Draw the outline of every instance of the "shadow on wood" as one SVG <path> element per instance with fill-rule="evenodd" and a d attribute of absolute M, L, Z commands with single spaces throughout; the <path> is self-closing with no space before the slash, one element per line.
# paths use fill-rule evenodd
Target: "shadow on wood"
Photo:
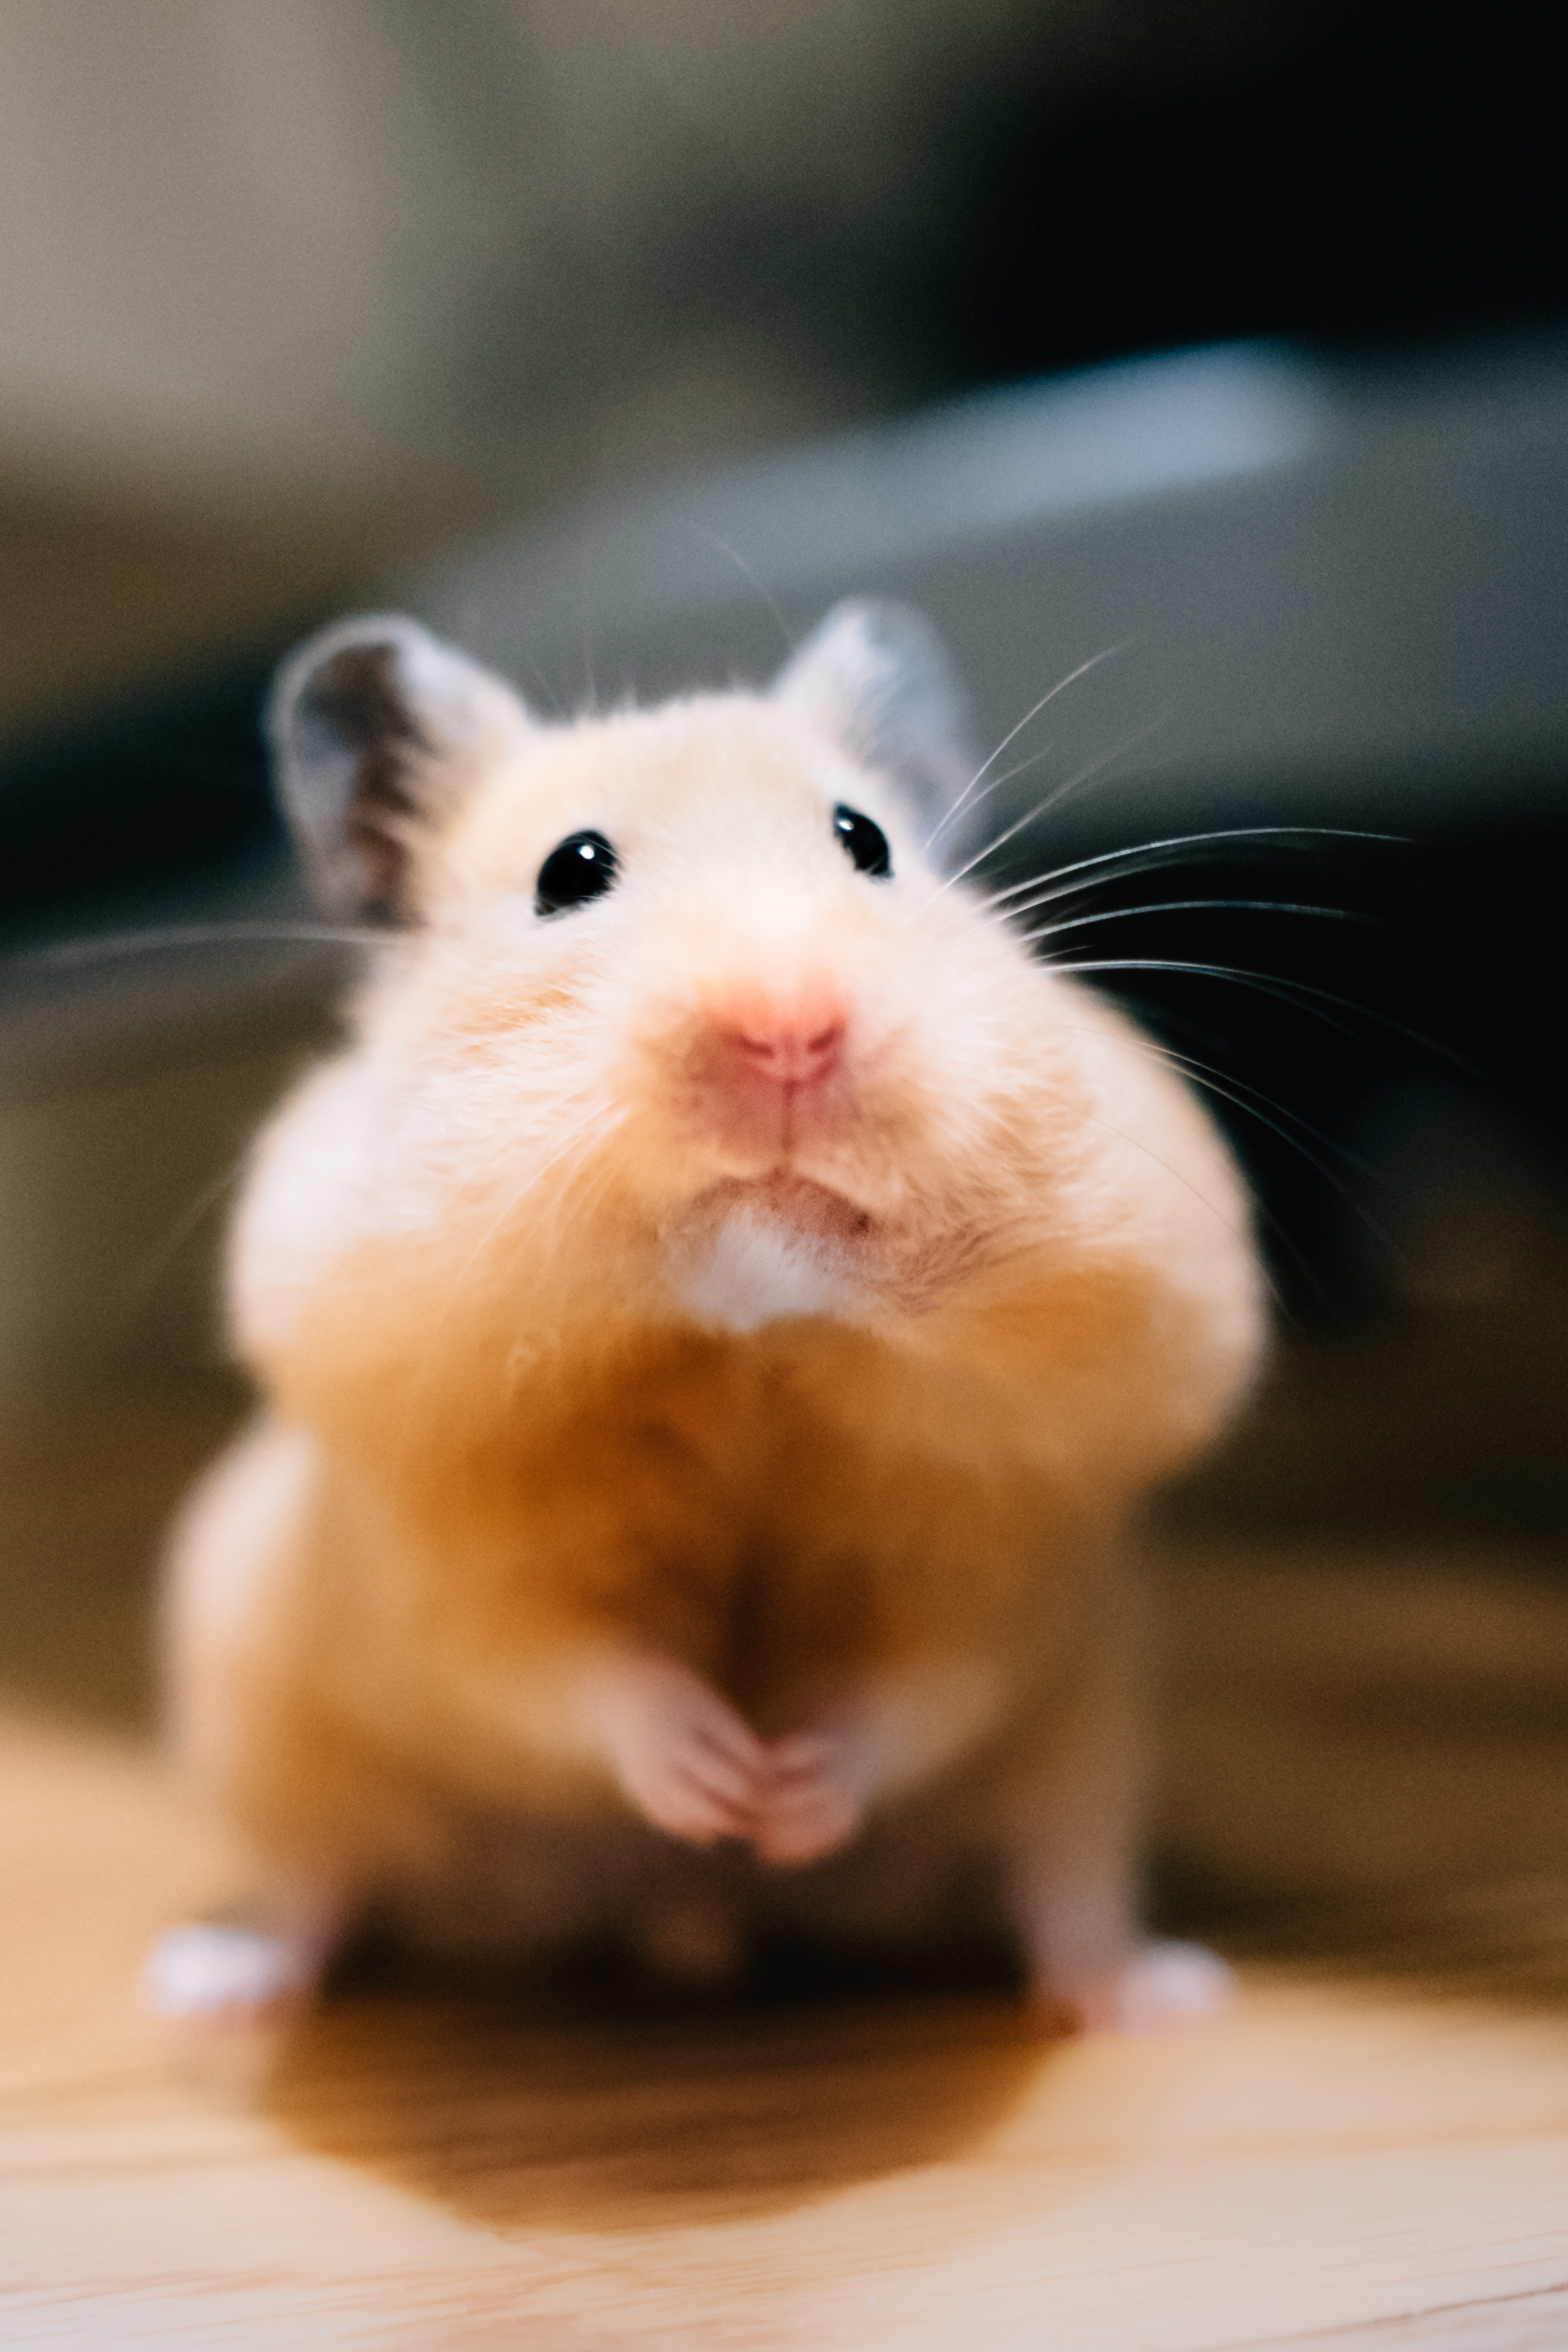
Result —
<path fill-rule="evenodd" d="M 307 2147 L 369 2168 L 492 2230 L 633 2231 L 753 2218 L 809 2204 L 862 2181 L 954 2159 L 1005 2122 L 1062 2047 L 1016 2004 L 980 1999 L 774 2006 L 730 2005 L 699 2017 L 688 2007 L 626 2012 L 535 1998 L 398 1990 L 361 1992 L 318 2011 L 280 2051 L 265 2092 L 268 2115 Z"/>

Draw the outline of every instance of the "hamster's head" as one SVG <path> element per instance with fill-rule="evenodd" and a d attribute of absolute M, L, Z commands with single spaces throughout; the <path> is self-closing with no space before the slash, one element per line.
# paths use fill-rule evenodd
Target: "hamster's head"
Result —
<path fill-rule="evenodd" d="M 281 673 L 269 718 L 283 799 L 320 897 L 332 911 L 384 926 L 390 948 L 363 1001 L 361 1057 L 376 1070 L 385 1147 L 431 1216 L 525 1228 L 547 1202 L 615 1203 L 691 1267 L 725 1230 L 760 1250 L 782 1234 L 813 1262 L 855 1263 L 908 1284 L 1040 1210 L 1042 1162 L 1065 1158 L 1074 1129 L 1071 1022 L 1052 1036 L 1048 977 L 973 898 L 944 880 L 926 847 L 974 772 L 947 662 L 922 621 L 897 607 L 853 603 L 833 612 L 767 692 L 706 696 L 547 726 L 503 684 L 405 619 L 373 617 L 343 624 L 304 646 Z"/>

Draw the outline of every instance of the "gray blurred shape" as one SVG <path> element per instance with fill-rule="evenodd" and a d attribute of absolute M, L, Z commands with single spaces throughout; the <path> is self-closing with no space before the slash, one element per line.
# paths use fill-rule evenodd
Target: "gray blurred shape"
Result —
<path fill-rule="evenodd" d="M 1048 795 L 1061 795 L 1013 848 L 1043 865 L 1136 836 L 1252 822 L 1389 825 L 1420 834 L 1468 814 L 1521 813 L 1561 790 L 1568 757 L 1568 340 L 1544 339 L 1395 364 L 1340 363 L 1280 346 L 1220 346 L 978 395 L 923 416 L 868 426 L 599 499 L 542 529 L 501 538 L 390 590 L 388 596 L 511 677 L 545 715 L 566 716 L 588 703 L 768 677 L 835 598 L 864 590 L 907 597 L 937 622 L 973 694 L 976 746 L 988 752 L 1059 677 L 1116 647 L 1010 747 L 966 847 L 977 848 Z M 10 973 L 0 1062 L 11 1085 L 61 1060 L 216 1015 L 290 1021 L 331 986 L 331 956 L 241 940 L 230 950 L 59 961 Z M 149 921 L 286 918 L 309 911 L 275 861 L 245 881 L 149 909 Z"/>
<path fill-rule="evenodd" d="M 915 420 L 867 427 L 598 501 L 543 530 L 498 541 L 405 588 L 420 616 L 514 677 L 545 711 L 767 674 L 826 605 L 850 590 L 893 593 L 919 604 L 942 629 L 973 692 L 978 746 L 987 751 L 1050 686 L 1092 655 L 1125 648 L 1052 705 L 1043 743 L 1026 733 L 1015 751 L 1042 756 L 986 813 L 1009 819 L 1085 767 L 1097 780 L 1053 813 L 1049 843 L 1181 820 L 1337 815 L 1352 823 L 1363 802 L 1413 822 L 1540 791 L 1562 774 L 1568 738 L 1568 341 L 1542 340 L 1395 364 L 1339 363 L 1282 346 L 1226 346 L 1108 366 L 1073 378 L 985 394 Z"/>

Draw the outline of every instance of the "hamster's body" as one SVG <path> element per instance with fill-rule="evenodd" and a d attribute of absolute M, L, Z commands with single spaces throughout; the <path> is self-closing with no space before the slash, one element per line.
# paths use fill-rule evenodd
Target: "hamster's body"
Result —
<path fill-rule="evenodd" d="M 963 784 L 940 658 L 910 618 L 857 606 L 832 617 L 773 688 L 542 728 L 499 686 L 404 623 L 354 623 L 308 647 L 284 677 L 275 719 L 286 796 L 328 899 L 395 914 L 340 1054 L 308 1078 L 260 1140 L 233 1244 L 233 1327 L 267 1415 L 199 1489 L 175 1547 L 168 1619 L 178 1740 L 252 1842 L 274 1896 L 272 1942 L 237 1969 L 218 1942 L 170 1947 L 159 1979 L 169 2006 L 200 2006 L 302 1985 L 357 1912 L 385 1906 L 428 1931 L 527 1941 L 614 1926 L 697 1968 L 760 1920 L 866 1934 L 921 1932 L 990 1907 L 1018 1928 L 1041 1991 L 1092 2018 L 1124 2013 L 1135 1975 L 1136 1618 L 1117 1542 L 1131 1507 L 1218 1429 L 1250 1375 L 1261 1326 L 1246 1202 L 1225 1150 L 1185 1089 L 1117 1013 L 1035 960 L 985 909 L 924 865 L 921 811 Z"/>

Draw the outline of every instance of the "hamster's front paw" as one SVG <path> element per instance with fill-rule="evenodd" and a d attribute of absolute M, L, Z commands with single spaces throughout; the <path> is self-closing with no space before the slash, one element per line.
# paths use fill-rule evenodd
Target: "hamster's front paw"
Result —
<path fill-rule="evenodd" d="M 768 1749 L 767 1770 L 752 1836 L 760 1859 L 778 1866 L 799 1866 L 825 1857 L 847 1843 L 861 1824 L 867 1798 L 863 1740 L 852 1720 L 842 1719 L 810 1727 L 779 1739 Z"/>
<path fill-rule="evenodd" d="M 1229 2006 L 1236 1990 L 1234 1973 L 1217 1955 L 1196 1944 L 1152 1938 L 1140 1945 L 1119 1967 L 1091 1979 L 1063 1986 L 1042 1986 L 1041 2000 L 1070 2011 L 1080 2032 L 1164 2034 L 1180 2032 L 1213 2021 Z"/>
<path fill-rule="evenodd" d="M 763 1745 L 737 1714 L 696 1672 L 675 1661 L 655 1655 L 626 1655 L 600 1663 L 593 1675 L 589 1702 L 599 1736 L 623 1792 L 655 1827 L 701 1846 L 724 1837 L 750 1837 L 765 1763 Z"/>

